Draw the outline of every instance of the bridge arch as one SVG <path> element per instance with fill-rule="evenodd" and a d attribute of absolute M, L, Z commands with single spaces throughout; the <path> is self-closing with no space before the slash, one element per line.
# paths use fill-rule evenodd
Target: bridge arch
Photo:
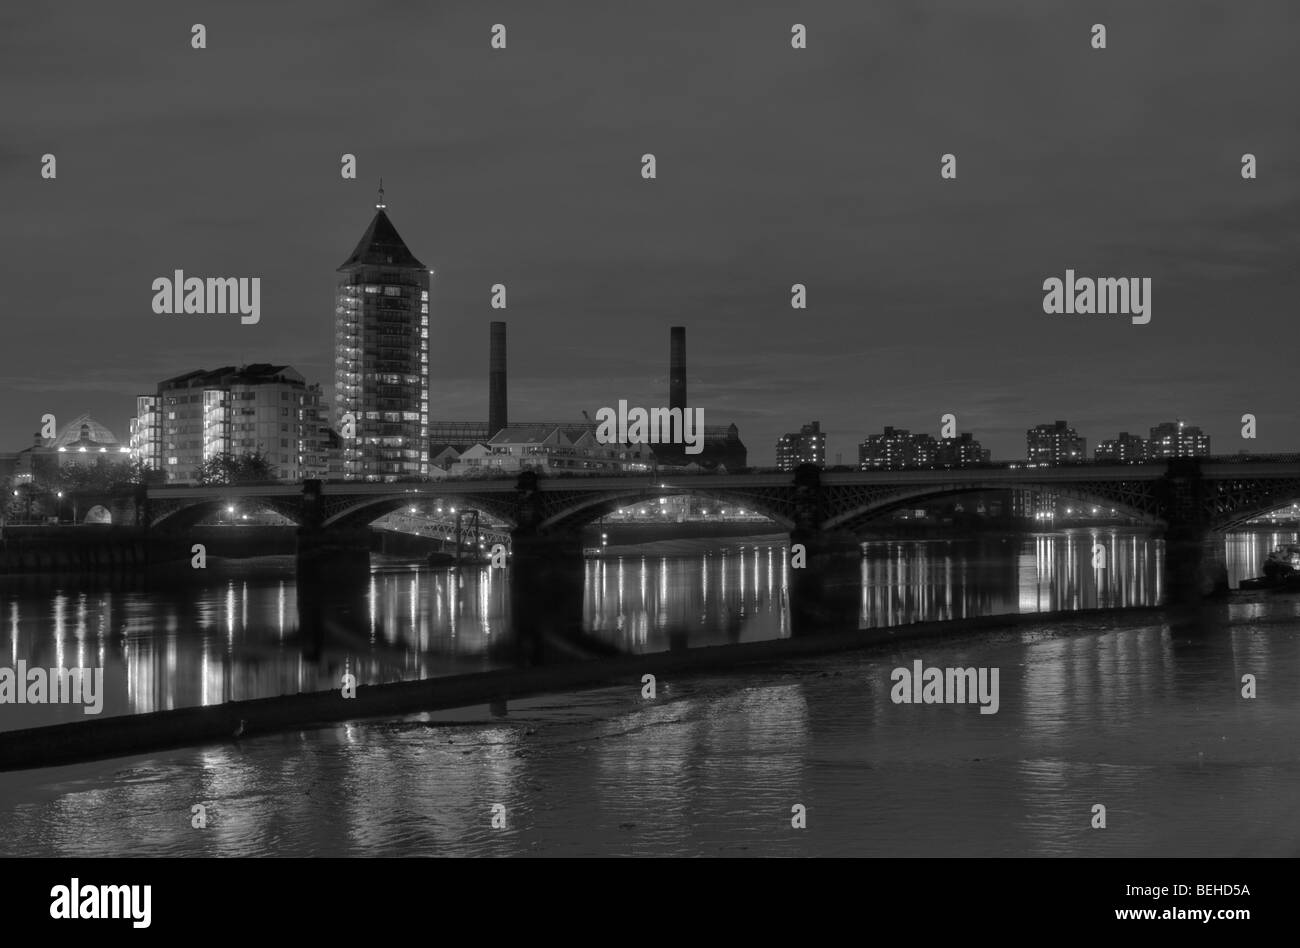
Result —
<path fill-rule="evenodd" d="M 1210 515 L 1211 528 L 1218 532 L 1226 532 L 1264 514 L 1300 501 L 1300 479 L 1285 478 L 1274 481 L 1248 480 L 1238 481 L 1227 479 L 1216 482 L 1213 486 Z"/>
<path fill-rule="evenodd" d="M 1029 490 L 1053 494 L 1085 504 L 1112 509 L 1149 526 L 1163 528 L 1167 525 L 1152 499 L 1145 495 L 1129 496 L 1127 492 L 1099 490 L 1059 483 L 1038 483 L 1028 482 L 1009 488 L 1007 484 L 989 481 L 960 483 L 948 485 L 928 484 L 898 488 L 873 497 L 834 514 L 821 525 L 823 529 L 857 530 L 873 519 L 915 503 L 987 491 Z"/>
<path fill-rule="evenodd" d="M 207 498 L 190 502 L 176 502 L 165 506 L 160 512 L 155 505 L 151 512 L 151 528 L 170 530 L 183 530 L 194 526 L 208 517 L 233 507 L 247 511 L 258 510 L 269 510 L 286 518 L 296 525 L 301 525 L 302 515 L 300 506 L 296 503 L 283 501 L 273 498 L 251 498 L 235 496 L 229 497 Z"/>
<path fill-rule="evenodd" d="M 350 499 L 328 510 L 322 525 L 326 528 L 358 528 L 368 526 L 386 515 L 400 511 L 403 507 L 416 506 L 426 511 L 437 498 L 426 495 L 415 497 L 408 493 Z M 488 495 L 450 494 L 441 500 L 447 509 L 475 509 L 514 528 L 517 521 L 513 503 L 507 497 Z"/>
<path fill-rule="evenodd" d="M 107 505 L 100 503 L 96 503 L 86 510 L 84 514 L 81 518 L 80 523 L 87 524 L 110 524 L 114 523 L 112 510 Z"/>
<path fill-rule="evenodd" d="M 711 488 L 705 485 L 642 486 L 589 495 L 577 494 L 567 495 L 550 506 L 541 525 L 542 530 L 548 532 L 561 532 L 577 530 L 617 510 L 647 502 L 656 502 L 660 497 L 689 496 L 705 498 L 756 512 L 772 520 L 787 532 L 795 528 L 793 505 L 791 501 L 767 496 L 757 492 Z"/>

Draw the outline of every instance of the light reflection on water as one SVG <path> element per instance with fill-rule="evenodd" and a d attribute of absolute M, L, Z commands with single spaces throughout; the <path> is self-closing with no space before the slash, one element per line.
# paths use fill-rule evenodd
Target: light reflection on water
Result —
<path fill-rule="evenodd" d="M 662 680 L 657 701 L 641 701 L 637 685 L 511 703 L 505 715 L 482 708 L 284 734 L 151 756 L 0 776 L 0 855 L 174 854 L 179 855 L 988 855 L 1181 856 L 1300 855 L 1300 615 L 1292 595 L 1221 607 L 1218 631 L 1202 640 L 1177 640 L 1157 618 L 1117 614 L 1083 623 L 1060 623 L 793 662 L 731 675 Z M 916 658 L 940 667 L 979 665 L 1001 668 L 1000 711 L 992 716 L 962 705 L 894 705 L 889 696 L 891 670 Z M 1239 698 L 1240 676 L 1250 671 L 1268 684 L 1253 702 Z M 1096 802 L 1108 807 L 1105 832 L 1088 826 Z M 207 806 L 207 829 L 191 829 L 191 806 Z M 806 807 L 807 829 L 791 828 L 793 806 Z M 491 826 L 496 805 L 504 806 L 505 827 Z"/>
<path fill-rule="evenodd" d="M 277 572 L 216 573 L 209 585 L 148 589 L 7 588 L 0 595 L 7 664 L 47 667 L 101 666 L 105 677 L 104 715 L 135 713 L 337 688 L 346 671 L 368 684 L 508 667 L 519 660 L 511 622 L 508 572 L 484 568 L 450 572 L 406 567 L 375 570 L 367 586 L 331 592 L 320 627 L 309 634 L 300 627 L 298 593 L 290 562 Z M 860 628 L 989 614 L 1155 604 L 1161 593 L 1162 544 L 1143 532 L 1077 530 L 1062 533 L 945 541 L 887 541 L 867 544 L 861 564 Z M 636 555 L 575 562 L 582 575 L 582 635 L 574 641 L 579 654 L 596 642 L 625 653 L 780 638 L 790 636 L 789 575 L 784 547 L 771 541 L 683 556 Z M 1267 550 L 1296 538 L 1295 532 L 1231 534 L 1226 541 L 1232 580 L 1260 573 Z M 5 705 L 0 708 L 0 730 L 86 719 L 79 705 Z M 1108 568 L 1092 566 L 1095 544 L 1103 546 Z"/>

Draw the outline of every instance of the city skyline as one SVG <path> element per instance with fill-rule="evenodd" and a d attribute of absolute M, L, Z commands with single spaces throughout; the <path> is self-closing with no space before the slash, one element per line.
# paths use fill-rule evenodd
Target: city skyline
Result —
<path fill-rule="evenodd" d="M 1294 306 L 1300 134 L 1287 122 L 1286 63 L 1297 53 L 1292 10 L 1263 2 L 1249 19 L 1199 18 L 1196 5 L 1098 6 L 1083 17 L 1061 7 L 923 11 L 829 10 L 819 13 L 805 51 L 788 46 L 790 11 L 776 3 L 713 22 L 672 3 L 618 19 L 597 9 L 577 25 L 513 4 L 488 19 L 511 19 L 509 50 L 490 50 L 487 20 L 467 7 L 350 18 L 342 5 L 313 8 L 311 51 L 293 44 L 300 16 L 238 5 L 212 21 L 206 51 L 188 46 L 189 24 L 160 6 L 130 41 L 143 61 L 95 46 L 106 12 L 11 13 L 4 58 L 20 71 L 38 54 L 49 61 L 0 159 L 12 224 L 0 239 L 19 279 L 8 294 L 13 311 L 34 315 L 10 327 L 0 388 L 0 446 L 24 448 L 45 411 L 65 419 L 90 411 L 123 430 L 137 395 L 180 370 L 267 361 L 292 365 L 310 381 L 329 384 L 332 364 L 332 272 L 370 215 L 381 174 L 394 224 L 432 270 L 431 417 L 486 418 L 486 322 L 512 323 L 511 402 L 518 417 L 575 417 L 609 403 L 658 404 L 667 388 L 662 331 L 680 324 L 692 333 L 691 397 L 709 422 L 736 422 L 757 466 L 773 464 L 775 440 L 808 417 L 822 420 L 830 464 L 881 423 L 930 432 L 949 411 L 997 457 L 1018 456 L 1026 427 L 1060 417 L 1097 440 L 1149 419 L 1187 417 L 1214 436 L 1219 453 L 1289 451 L 1300 443 L 1285 348 L 1268 344 Z M 1070 269 L 1153 278 L 1152 323 L 1043 314 L 1042 281 Z M 154 315 L 150 281 L 176 271 L 262 278 L 261 322 Z M 358 76 L 334 68 L 348 49 L 405 47 L 443 59 L 463 84 L 429 87 L 420 56 L 398 57 Z M 86 70 L 81 55 L 94 57 L 100 92 L 128 109 L 110 125 L 61 74 Z M 544 86 L 500 96 L 493 90 L 551 68 L 561 54 L 567 67 Z M 320 92 L 318 105 L 276 90 L 288 65 Z M 605 92 L 631 75 L 653 93 L 628 103 Z M 1226 73 L 1199 52 L 1208 47 L 1251 67 Z M 1090 49 L 1088 24 L 1110 23 L 1110 48 Z M 654 28 L 674 10 L 696 21 L 690 32 Z M 1257 441 L 1234 438 L 1247 411 L 1259 418 Z M 1240 155 L 1258 155 L 1259 178 L 1241 179 Z M 42 154 L 58 156 L 58 178 L 39 179 Z M 490 308 L 492 284 L 509 287 L 508 309 Z M 790 309 L 792 284 L 807 286 L 808 310 Z M 940 179 L 940 155 L 957 156 L 958 178 Z M 641 179 L 640 157 L 657 154 L 658 179 Z M 357 179 L 339 177 L 341 155 L 357 155 Z M 1155 45 L 1164 58 L 1157 73 L 1141 55 Z M 602 52 L 601 36 L 621 47 L 616 63 Z M 889 94 L 901 82 L 915 89 L 905 102 Z M 980 77 L 973 87 L 950 78 L 963 70 Z M 183 88 L 155 80 L 186 75 Z M 483 34 L 479 52 L 461 38 Z"/>
<path fill-rule="evenodd" d="M 934 435 L 885 424 L 879 432 L 868 432 L 858 443 L 858 460 L 847 465 L 827 460 L 819 443 L 827 436 L 816 421 L 802 426 L 801 432 L 787 433 L 776 444 L 777 464 L 749 466 L 792 471 L 801 464 L 810 463 L 823 468 L 895 469 L 899 467 L 959 467 L 1022 462 L 1052 466 L 1086 462 L 1153 463 L 1176 457 L 1224 456 L 1225 452 L 1210 451 L 1210 437 L 1198 426 L 1179 420 L 1159 422 L 1148 427 L 1149 437 L 1124 431 L 1115 438 L 1098 438 L 1090 450 L 1086 439 L 1063 419 L 1041 424 L 1027 430 L 1025 453 L 1002 458 L 993 457 L 974 432 Z M 130 459 L 157 470 L 172 471 L 160 457 L 162 435 L 148 430 L 158 426 L 160 395 L 142 395 L 138 400 L 144 414 L 129 420 L 130 437 L 123 439 L 88 412 L 58 427 L 54 437 L 33 439 L 38 451 L 50 452 L 71 439 L 89 423 L 112 441 L 110 463 L 118 463 L 129 452 Z M 295 431 L 301 441 L 299 449 L 312 456 L 308 466 L 320 467 L 301 477 L 325 477 L 324 469 L 332 466 L 325 456 L 323 442 L 327 441 L 320 387 L 298 377 L 301 399 L 297 400 Z M 291 366 L 260 365 L 192 371 L 159 383 L 159 393 L 180 383 L 182 392 L 187 385 L 223 378 L 219 387 L 215 381 L 207 388 L 228 387 L 231 379 L 277 372 L 297 377 Z M 869 464 L 863 460 L 863 452 L 873 443 L 896 436 L 907 442 L 924 441 L 935 457 L 892 465 L 878 459 Z M 239 439 L 212 453 L 261 454 L 271 463 L 277 479 L 300 480 L 288 460 L 277 466 L 275 448 L 241 434 Z M 549 435 L 559 430 L 596 432 L 599 424 L 589 420 L 570 422 L 524 420 L 508 427 L 513 431 L 538 431 Z M 1060 448 L 1054 448 L 1055 428 L 1062 428 L 1084 446 L 1064 460 L 1056 456 Z M 464 447 L 487 448 L 501 440 L 495 436 L 470 435 L 456 439 Z M 224 438 L 229 438 L 229 422 L 209 420 L 195 430 L 201 439 L 210 436 L 214 424 Z M 448 430 L 440 425 L 432 433 L 429 445 L 448 451 Z M 464 420 L 448 423 L 457 428 L 487 430 L 492 426 Z M 33 446 L 29 444 L 19 451 L 0 452 L 0 458 L 13 459 Z M 274 404 L 280 388 L 268 383 L 266 397 Z M 1268 458 L 1271 453 L 1242 450 L 1234 453 Z M 340 445 L 337 453 L 341 477 L 345 453 Z M 624 443 L 649 449 L 652 441 Z M 184 462 L 187 471 L 199 462 L 192 458 Z M 192 483 L 192 471 L 177 478 Z M 191 416 L 185 415 L 176 424 L 183 424 Z M 250 431 L 256 426 L 244 424 Z"/>
<path fill-rule="evenodd" d="M 1035 931 L 1138 919 L 1268 921 L 1268 858 L 1300 854 L 1295 699 L 1300 663 L 1300 437 L 1290 327 L 1300 296 L 1300 5 L 1293 0 L 993 0 L 599 3 L 350 1 L 102 4 L 0 7 L 0 84 L 12 88 L 0 149 L 4 324 L 0 348 L 0 836 L 27 871 L 12 898 L 19 920 L 99 918 L 172 933 L 195 921 L 194 894 L 221 885 L 249 910 L 340 934 L 358 912 L 311 908 L 344 859 L 368 859 L 350 900 L 389 901 L 411 858 L 908 859 L 882 894 L 914 902 L 935 892 L 933 868 L 973 857 L 997 884 L 952 883 L 954 925 L 992 914 Z M 277 856 L 301 859 L 291 885 L 231 882 Z M 1206 869 L 1185 882 L 1137 877 L 1173 858 Z"/>

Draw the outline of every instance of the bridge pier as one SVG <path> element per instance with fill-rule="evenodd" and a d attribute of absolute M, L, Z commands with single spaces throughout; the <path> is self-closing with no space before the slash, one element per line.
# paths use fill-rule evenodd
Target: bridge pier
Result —
<path fill-rule="evenodd" d="M 1165 551 L 1163 568 L 1164 604 L 1174 634 L 1191 634 L 1213 631 L 1218 621 L 1205 601 L 1207 597 L 1228 592 L 1228 584 L 1223 536 L 1209 526 L 1213 502 L 1196 459 L 1172 459 L 1159 489 L 1168 527 L 1165 534 Z"/>
<path fill-rule="evenodd" d="M 303 489 L 302 521 L 298 529 L 296 546 L 298 582 L 301 588 L 304 583 L 310 585 L 342 581 L 368 581 L 369 567 L 370 527 L 324 527 L 325 514 L 321 499 L 322 482 L 318 480 L 306 480 Z"/>
<path fill-rule="evenodd" d="M 789 604 L 792 637 L 857 629 L 861 608 L 861 543 L 856 534 L 846 530 L 827 530 L 820 526 L 827 521 L 830 506 L 821 483 L 821 470 L 814 465 L 804 463 L 794 471 L 794 494 L 795 528 L 790 532 L 789 573 Z"/>
<path fill-rule="evenodd" d="M 861 610 L 861 540 L 849 531 L 828 531 L 800 528 L 791 532 L 787 561 L 789 565 L 789 603 L 792 637 L 857 629 Z"/>
<path fill-rule="evenodd" d="M 583 624 L 585 570 L 580 531 L 544 531 L 541 526 L 545 517 L 537 474 L 524 470 L 517 479 L 514 506 L 516 527 L 512 530 L 509 567 L 510 626 L 517 664 L 526 666 L 546 663 L 558 643 L 580 638 Z"/>
<path fill-rule="evenodd" d="M 512 536 L 509 572 L 510 625 L 518 662 L 522 665 L 543 664 L 557 644 L 580 637 L 584 616 L 584 585 L 585 573 L 580 534 L 542 534 L 518 529 Z"/>
<path fill-rule="evenodd" d="M 1214 602 L 1229 590 L 1223 534 L 1211 531 L 1172 530 L 1166 534 L 1163 573 L 1164 596 L 1162 601 L 1173 637 L 1203 637 L 1222 629 L 1226 620 L 1221 607 Z"/>
<path fill-rule="evenodd" d="M 369 574 L 370 532 L 368 527 L 341 529 L 337 528 L 309 530 L 300 527 L 297 534 L 296 554 L 299 579 L 327 579 L 331 577 L 365 577 Z"/>
<path fill-rule="evenodd" d="M 365 634 L 369 627 L 370 617 L 367 597 L 370 579 L 369 562 L 369 529 L 325 529 L 300 527 L 297 537 L 296 588 L 298 631 L 306 658 L 315 662 L 325 653 L 327 643 L 351 641 Z"/>
<path fill-rule="evenodd" d="M 1223 534 L 1215 531 L 1193 531 L 1172 529 L 1166 533 L 1163 578 L 1166 603 L 1172 606 L 1197 602 L 1208 596 L 1221 595 L 1229 590 Z"/>

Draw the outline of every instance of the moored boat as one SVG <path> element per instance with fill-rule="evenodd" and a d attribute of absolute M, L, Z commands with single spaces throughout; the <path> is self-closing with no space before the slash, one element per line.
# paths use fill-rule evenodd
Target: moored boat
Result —
<path fill-rule="evenodd" d="M 1283 544 L 1270 553 L 1265 562 L 1263 577 L 1243 580 L 1238 587 L 1244 590 L 1287 588 L 1300 588 L 1300 544 Z"/>

